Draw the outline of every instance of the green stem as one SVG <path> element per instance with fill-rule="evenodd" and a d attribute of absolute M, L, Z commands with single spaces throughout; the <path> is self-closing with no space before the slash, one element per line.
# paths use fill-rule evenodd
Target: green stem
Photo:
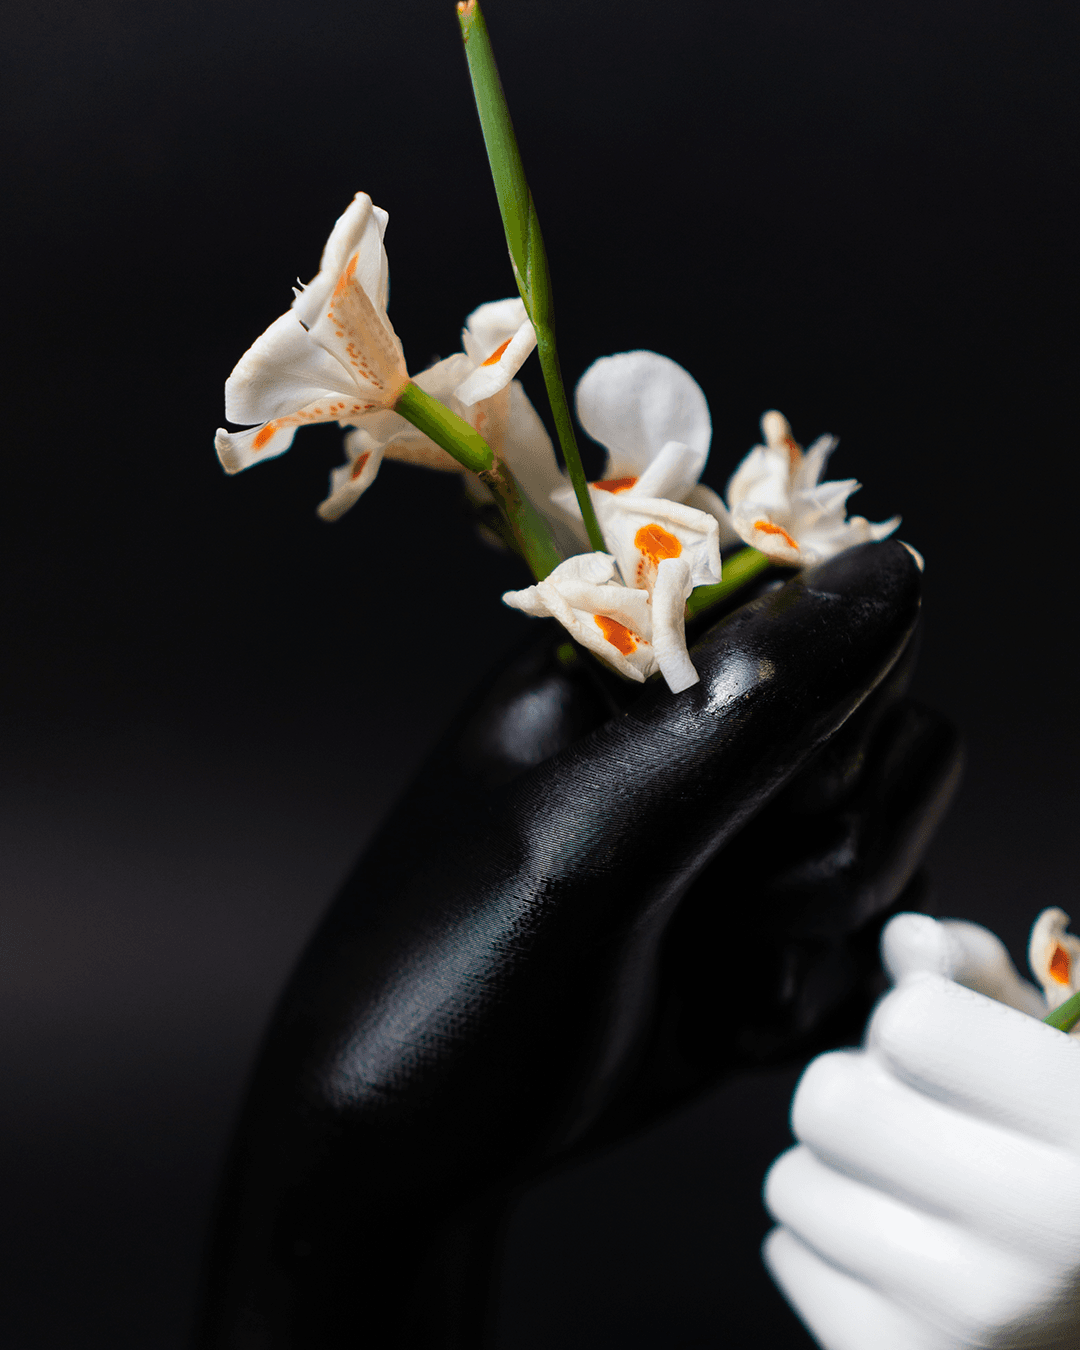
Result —
<path fill-rule="evenodd" d="M 450 409 L 410 380 L 394 404 L 395 411 L 427 435 L 465 468 L 478 475 L 493 494 L 507 521 L 518 548 L 537 580 L 547 576 L 562 560 L 547 523 L 525 495 L 507 465 L 496 458 L 491 448 L 475 429 Z"/>
<path fill-rule="evenodd" d="M 562 562 L 562 557 L 552 537 L 547 523 L 522 490 L 505 462 L 497 459 L 492 469 L 480 474 L 480 479 L 491 491 L 503 512 L 522 555 L 538 582 L 548 575 Z"/>
<path fill-rule="evenodd" d="M 757 550 L 748 547 L 740 550 L 724 561 L 722 580 L 718 583 L 698 587 L 693 590 L 686 604 L 687 618 L 693 618 L 736 592 L 763 572 L 771 565 L 768 557 Z"/>
<path fill-rule="evenodd" d="M 393 410 L 421 430 L 467 469 L 479 475 L 491 470 L 495 461 L 491 448 L 476 430 L 450 409 L 410 381 L 394 403 Z"/>
<path fill-rule="evenodd" d="M 1043 1020 L 1047 1024 L 1067 1033 L 1073 1029 L 1080 1020 L 1080 991 L 1071 997 L 1059 1007 L 1047 1015 Z"/>
<path fill-rule="evenodd" d="M 476 0 L 461 0 L 457 7 L 467 63 L 514 274 L 522 300 L 536 333 L 539 357 L 560 445 L 591 545 L 596 551 L 607 551 L 591 499 L 574 432 L 555 345 L 550 271 L 535 206 L 528 184 L 483 14 Z"/>
<path fill-rule="evenodd" d="M 591 546 L 596 551 L 604 552 L 608 551 L 595 511 L 577 444 L 552 330 L 548 328 L 537 328 L 538 354 L 560 445 Z"/>
<path fill-rule="evenodd" d="M 520 154 L 494 58 L 485 20 L 475 0 L 460 0 L 457 10 L 468 67 L 513 268 L 526 304 L 529 211 L 530 195 Z"/>

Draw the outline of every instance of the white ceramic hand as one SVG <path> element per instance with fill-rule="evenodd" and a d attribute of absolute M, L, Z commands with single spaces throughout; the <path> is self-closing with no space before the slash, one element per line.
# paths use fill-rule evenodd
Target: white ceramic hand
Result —
<path fill-rule="evenodd" d="M 767 1237 L 763 1255 L 775 1280 L 824 1350 L 948 1350 L 990 1346 L 1005 1350 L 1080 1346 L 1080 1041 L 1041 1023 L 1044 1001 L 1017 973 L 997 937 L 975 925 L 906 914 L 893 918 L 882 937 L 883 961 L 897 987 L 882 1000 L 870 1022 L 864 1049 L 824 1054 L 809 1065 L 793 1098 L 792 1123 L 799 1145 L 777 1159 L 766 1180 L 766 1204 L 779 1226 Z"/>

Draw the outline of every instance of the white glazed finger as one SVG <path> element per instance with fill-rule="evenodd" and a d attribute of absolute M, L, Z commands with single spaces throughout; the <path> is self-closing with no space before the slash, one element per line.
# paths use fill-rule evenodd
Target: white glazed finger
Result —
<path fill-rule="evenodd" d="M 1080 1042 L 1017 1011 L 942 978 L 924 974 L 908 978 L 879 1004 L 868 1029 L 869 1050 L 897 1077 L 924 1094 L 969 1114 L 1080 1154 Z"/>
<path fill-rule="evenodd" d="M 822 1260 L 789 1231 L 777 1227 L 766 1238 L 762 1254 L 771 1275 L 824 1350 L 960 1350 L 956 1339 L 900 1308 L 874 1290 Z"/>
<path fill-rule="evenodd" d="M 966 1226 L 976 1233 L 1030 1254 L 1034 1260 L 1060 1261 L 1063 1241 L 1070 1253 L 1080 1240 L 1080 1157 L 992 1123 L 966 1115 L 924 1095 L 892 1076 L 873 1055 L 862 1052 L 835 1052 L 815 1059 L 802 1077 L 793 1102 L 792 1125 L 795 1136 L 834 1168 L 922 1209 Z"/>
<path fill-rule="evenodd" d="M 782 1155 L 773 1166 L 766 1181 L 766 1204 L 772 1216 L 827 1262 L 898 1305 L 949 1333 L 961 1344 L 989 1344 L 1002 1333 L 1025 1322 L 1032 1307 L 1054 1306 L 1069 1275 L 1032 1261 L 1026 1254 L 992 1243 L 959 1226 L 846 1176 L 825 1165 L 803 1146 Z"/>

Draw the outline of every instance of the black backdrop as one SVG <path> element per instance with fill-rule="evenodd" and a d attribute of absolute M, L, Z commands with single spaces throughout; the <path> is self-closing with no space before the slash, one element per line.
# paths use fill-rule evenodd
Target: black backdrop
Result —
<path fill-rule="evenodd" d="M 247 344 L 287 305 L 292 278 L 312 275 L 329 225 L 361 186 L 389 211 L 394 320 L 414 369 L 453 350 L 466 312 L 513 289 L 450 3 L 439 2 L 18 0 L 4 11 L 2 85 L 8 109 L 3 573 L 3 936 L 0 948 L 4 1345 L 179 1348 L 189 1332 L 199 1244 L 228 1122 L 267 1006 L 336 882 L 471 682 L 523 629 L 496 597 L 520 575 L 461 528 L 454 482 L 391 464 L 361 506 L 332 528 L 313 516 L 340 445 L 335 428 L 306 430 L 287 457 L 228 481 L 212 456 L 224 377 Z M 866 481 L 857 508 L 875 520 L 902 511 L 904 535 L 926 553 L 926 633 L 918 692 L 963 724 L 970 758 L 965 788 L 932 858 L 939 911 L 990 921 L 1019 952 L 1035 911 L 1076 895 L 1070 836 L 1076 782 L 1069 570 L 1077 528 L 1074 419 L 1075 9 L 1063 0 L 749 3 L 491 0 L 488 16 L 552 258 L 564 369 L 572 381 L 597 354 L 649 346 L 685 363 L 708 393 L 716 429 L 708 479 L 718 487 L 754 439 L 761 410 L 782 407 L 802 438 L 839 433 L 835 472 Z M 524 1205 L 506 1257 L 505 1346 L 808 1346 L 757 1264 L 762 1170 L 787 1140 L 784 1108 L 795 1076 L 778 1072 L 732 1087 L 616 1156 L 542 1186 Z"/>

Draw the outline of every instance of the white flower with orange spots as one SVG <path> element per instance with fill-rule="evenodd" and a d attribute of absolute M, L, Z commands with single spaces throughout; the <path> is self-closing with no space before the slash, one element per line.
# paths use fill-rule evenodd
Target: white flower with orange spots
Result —
<path fill-rule="evenodd" d="M 509 464 L 520 484 L 534 502 L 545 503 L 553 485 L 561 480 L 551 443 L 540 419 L 514 375 L 535 346 L 535 334 L 521 299 L 515 298 L 483 304 L 469 316 L 462 334 L 463 349 L 415 376 L 414 383 L 454 411 L 483 436 L 497 456 Z M 467 473 L 462 465 L 415 426 L 393 411 L 380 411 L 367 417 L 362 426 L 345 436 L 347 463 L 332 472 L 330 496 L 318 507 L 323 519 L 336 519 L 352 506 L 372 483 L 384 457 L 444 471 Z"/>
<path fill-rule="evenodd" d="M 608 457 L 601 478 L 591 484 L 591 494 L 605 538 L 622 565 L 622 556 L 613 536 L 620 532 L 616 522 L 623 511 L 639 512 L 643 499 L 662 499 L 712 516 L 719 522 L 718 539 L 725 545 L 738 539 L 729 527 L 726 510 L 716 493 L 698 482 L 705 465 L 711 440 L 711 419 L 705 395 L 691 375 L 674 361 L 655 352 L 638 350 L 598 359 L 582 376 L 574 393 L 578 419 L 588 435 L 607 449 Z M 564 483 L 552 495 L 552 501 L 583 530 L 573 489 Z"/>
<path fill-rule="evenodd" d="M 333 227 L 314 280 L 297 290 L 292 306 L 265 331 L 239 361 L 226 384 L 226 416 L 232 423 L 258 424 L 238 433 L 218 430 L 215 445 L 225 470 L 234 473 L 287 450 L 298 426 L 326 421 L 354 424 L 370 413 L 391 407 L 409 379 L 401 346 L 387 316 L 388 267 L 383 238 L 388 216 L 360 192 Z"/>
<path fill-rule="evenodd" d="M 598 504 L 597 515 L 605 540 L 615 557 L 625 584 L 652 592 L 660 563 L 677 559 L 686 565 L 691 587 L 718 582 L 722 578 L 718 522 L 711 514 L 673 501 L 629 494 L 608 508 Z"/>
<path fill-rule="evenodd" d="M 1032 972 L 1042 988 L 1048 1009 L 1054 1011 L 1080 990 L 1080 939 L 1067 931 L 1071 917 L 1059 908 L 1048 908 L 1039 915 L 1032 929 L 1029 941 L 1028 958 Z M 1080 1036 L 1080 1025 L 1071 1034 Z"/>
<path fill-rule="evenodd" d="M 660 670 L 672 691 L 677 693 L 698 682 L 699 678 L 686 650 L 684 606 L 692 588 L 690 568 L 683 558 L 660 558 L 650 590 L 624 585 L 617 579 L 615 558 L 607 554 L 597 552 L 573 556 L 559 565 L 544 580 L 524 590 L 503 594 L 504 603 L 535 617 L 552 617 L 559 621 L 572 637 L 628 678 L 640 682 Z"/>
<path fill-rule="evenodd" d="M 374 447 L 387 444 L 384 419 L 391 416 L 393 428 L 404 423 L 390 412 L 409 380 L 401 344 L 387 316 L 388 264 L 383 241 L 388 215 L 359 192 L 332 230 L 314 280 L 297 290 L 292 306 L 245 352 L 226 384 L 226 416 L 232 423 L 255 424 L 242 432 L 217 431 L 216 448 L 224 468 L 232 474 L 287 450 L 299 425 L 329 421 L 369 429 Z M 493 398 L 503 391 L 535 344 L 535 336 L 522 311 L 522 322 L 477 361 L 463 354 L 451 370 L 440 371 L 436 383 L 456 376 L 452 391 L 462 408 Z M 365 488 L 374 476 L 380 457 L 373 454 L 351 481 Z M 476 349 L 486 341 L 497 315 L 477 322 Z M 354 472 L 362 447 L 345 475 Z M 441 458 L 445 453 L 428 442 Z"/>
<path fill-rule="evenodd" d="M 860 516 L 846 517 L 846 501 L 860 486 L 856 479 L 819 483 L 826 462 L 836 443 L 834 437 L 822 436 L 805 453 L 792 436 L 788 421 L 777 411 L 765 413 L 761 422 L 765 443 L 754 448 L 741 463 L 727 486 L 727 503 L 733 528 L 741 539 L 776 562 L 800 567 L 823 561 L 854 545 L 887 537 L 900 524 L 900 517 L 874 524 Z"/>

